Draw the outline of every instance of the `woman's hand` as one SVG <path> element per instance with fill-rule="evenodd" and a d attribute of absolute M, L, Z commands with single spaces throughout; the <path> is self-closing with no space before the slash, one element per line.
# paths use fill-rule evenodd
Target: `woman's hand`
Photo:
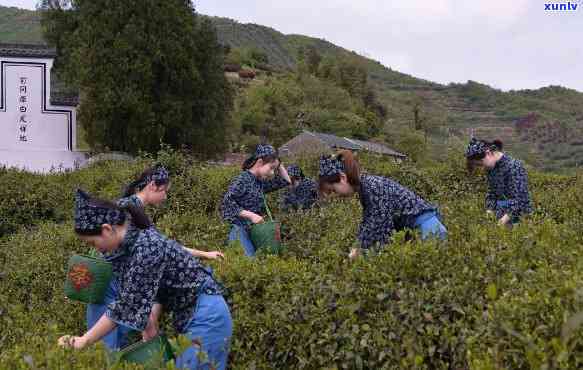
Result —
<path fill-rule="evenodd" d="M 287 171 L 287 170 L 281 161 L 278 167 L 278 170 L 281 177 L 285 179 L 288 183 L 288 184 L 292 184 L 292 181 Z"/>
<path fill-rule="evenodd" d="M 142 337 L 143 341 L 147 341 L 153 338 L 157 335 L 158 335 L 159 329 L 159 324 L 157 319 L 154 319 L 150 318 L 145 329 L 142 333 Z"/>
<path fill-rule="evenodd" d="M 224 255 L 222 252 L 218 251 L 211 251 L 207 252 L 202 252 L 201 254 L 202 258 L 209 259 L 209 260 L 224 259 Z"/>
<path fill-rule="evenodd" d="M 508 224 L 511 219 L 509 215 L 507 214 L 506 214 L 498 221 L 498 225 L 503 226 Z"/>
<path fill-rule="evenodd" d="M 223 253 L 219 251 L 202 251 L 197 249 L 193 249 L 184 247 L 187 251 L 195 257 L 200 258 L 212 260 L 219 259 L 223 259 L 224 257 Z"/>
<path fill-rule="evenodd" d="M 159 329 L 159 320 L 162 313 L 163 308 L 160 303 L 155 303 L 152 307 L 152 309 L 148 319 L 147 325 L 144 331 L 142 331 L 142 335 L 143 341 L 147 341 L 158 335 Z"/>
<path fill-rule="evenodd" d="M 352 261 L 353 260 L 359 257 L 361 253 L 360 250 L 360 248 L 351 248 L 349 255 L 349 257 Z"/>
<path fill-rule="evenodd" d="M 58 345 L 62 347 L 69 348 L 78 349 L 82 349 L 86 347 L 87 343 L 85 337 L 74 336 L 68 335 L 67 335 L 60 337 L 58 340 Z"/>
<path fill-rule="evenodd" d="M 81 337 L 68 335 L 60 337 L 58 341 L 58 345 L 67 348 L 82 349 L 95 343 L 114 329 L 118 325 L 104 314 L 103 314 L 93 327 L 82 336 Z"/>
<path fill-rule="evenodd" d="M 264 222 L 264 221 L 263 217 L 253 212 L 245 210 L 242 210 L 239 214 L 239 216 L 246 219 L 250 221 L 254 224 L 256 224 Z"/>
<path fill-rule="evenodd" d="M 264 222 L 264 218 L 258 214 L 252 213 L 250 216 L 250 221 L 254 224 L 259 224 Z"/>

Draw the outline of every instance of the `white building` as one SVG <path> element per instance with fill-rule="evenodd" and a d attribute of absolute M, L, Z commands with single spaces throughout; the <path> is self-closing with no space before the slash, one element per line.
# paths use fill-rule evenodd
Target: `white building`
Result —
<path fill-rule="evenodd" d="M 76 151 L 76 111 L 77 99 L 74 95 L 69 97 L 60 96 L 52 91 L 54 86 L 51 85 L 51 72 L 56 54 L 55 50 L 41 45 L 24 45 L 0 44 L 0 166 L 15 167 L 37 172 L 47 172 L 53 170 L 75 169 L 86 160 L 85 154 Z"/>

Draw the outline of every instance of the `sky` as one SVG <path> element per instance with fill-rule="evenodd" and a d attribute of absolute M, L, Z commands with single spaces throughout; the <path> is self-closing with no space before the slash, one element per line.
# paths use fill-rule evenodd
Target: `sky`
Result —
<path fill-rule="evenodd" d="M 194 0 L 198 13 L 231 18 L 243 23 L 254 23 L 271 27 L 286 34 L 300 34 L 320 38 L 378 61 L 390 68 L 417 77 L 444 84 L 452 82 L 462 83 L 472 80 L 503 90 L 534 89 L 550 85 L 560 85 L 583 92 L 583 0 L 398 0 L 297 0 L 291 1 L 257 0 Z M 37 0 L 0 0 L 0 5 L 34 9 Z M 551 4 L 570 4 L 570 11 L 554 11 L 544 10 Z"/>

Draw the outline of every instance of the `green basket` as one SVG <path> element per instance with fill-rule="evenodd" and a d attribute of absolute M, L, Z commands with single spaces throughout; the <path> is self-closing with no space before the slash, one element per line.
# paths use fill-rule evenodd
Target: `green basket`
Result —
<path fill-rule="evenodd" d="M 64 288 L 65 295 L 70 299 L 87 303 L 102 303 L 112 276 L 112 267 L 110 263 L 99 257 L 95 257 L 82 255 L 72 255 L 68 262 L 68 266 Z"/>
<path fill-rule="evenodd" d="M 264 197 L 264 202 L 270 221 L 252 225 L 249 233 L 250 239 L 258 252 L 266 254 L 273 254 L 277 255 L 283 252 L 284 248 L 281 236 L 281 224 L 273 219 Z"/>
<path fill-rule="evenodd" d="M 167 362 L 173 360 L 175 356 L 170 343 L 165 335 L 161 334 L 145 342 L 137 342 L 123 348 L 118 352 L 114 352 L 112 355 L 112 360 L 118 363 L 123 362 L 128 363 L 141 364 L 147 369 L 158 369 L 164 367 Z"/>
<path fill-rule="evenodd" d="M 281 226 L 279 222 L 275 221 L 269 221 L 260 224 L 256 224 L 251 227 L 250 234 L 250 238 L 257 250 L 257 251 L 268 254 L 280 254 L 283 250 L 283 246 L 281 240 Z"/>

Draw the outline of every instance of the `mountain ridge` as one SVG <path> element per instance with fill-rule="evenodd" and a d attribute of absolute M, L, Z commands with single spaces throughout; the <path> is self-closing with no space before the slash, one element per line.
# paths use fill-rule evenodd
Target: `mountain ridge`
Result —
<path fill-rule="evenodd" d="M 298 34 L 284 34 L 273 28 L 253 23 L 243 23 L 227 18 L 201 15 L 210 19 L 216 28 L 219 42 L 232 48 L 255 48 L 264 52 L 268 57 L 270 65 L 279 70 L 292 70 L 297 66 L 298 53 L 302 48 L 311 47 L 323 56 L 340 57 L 348 56 L 356 59 L 365 66 L 370 84 L 374 87 L 379 99 L 387 108 L 387 129 L 411 126 L 416 109 L 421 111 L 428 123 L 434 119 L 436 127 L 432 128 L 431 139 L 446 146 L 451 136 L 465 139 L 471 134 L 486 138 L 501 138 L 507 142 L 510 151 L 538 167 L 552 169 L 577 166 L 583 162 L 583 147 L 578 144 L 583 134 L 583 93 L 560 86 L 548 86 L 536 89 L 502 91 L 478 82 L 440 84 L 396 71 L 376 61 L 336 45 L 326 40 Z M 43 43 L 39 12 L 0 6 L 0 42 Z"/>

